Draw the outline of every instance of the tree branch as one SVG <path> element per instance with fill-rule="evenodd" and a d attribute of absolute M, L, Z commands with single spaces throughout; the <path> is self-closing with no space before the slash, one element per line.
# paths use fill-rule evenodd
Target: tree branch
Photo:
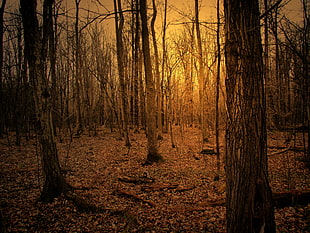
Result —
<path fill-rule="evenodd" d="M 282 1 L 283 0 L 278 0 L 273 6 L 268 9 L 265 13 L 261 14 L 259 18 L 261 19 L 265 17 L 272 11 L 277 7 L 279 6 L 279 5 Z"/>

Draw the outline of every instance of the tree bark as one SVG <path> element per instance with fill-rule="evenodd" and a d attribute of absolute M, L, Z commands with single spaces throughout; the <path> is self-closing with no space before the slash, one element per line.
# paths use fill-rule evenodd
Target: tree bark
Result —
<path fill-rule="evenodd" d="M 155 0 L 152 0 L 153 10 L 153 15 L 151 21 L 151 30 L 153 45 L 154 49 L 155 65 L 154 63 L 155 69 L 155 78 L 154 83 L 155 81 L 155 87 L 157 91 L 156 99 L 157 111 L 156 118 L 157 122 L 158 134 L 158 138 L 162 138 L 163 127 L 162 123 L 161 104 L 161 92 L 162 94 L 161 87 L 160 75 L 159 66 L 159 55 L 156 37 L 155 26 L 156 19 L 157 15 L 157 10 Z"/>
<path fill-rule="evenodd" d="M 123 41 L 122 35 L 123 33 L 124 18 L 122 13 L 121 2 L 120 0 L 116 1 L 117 0 L 114 0 L 115 18 L 116 39 L 118 70 L 120 84 L 121 92 L 121 107 L 122 111 L 121 114 L 123 122 L 123 128 L 125 136 L 125 143 L 126 147 L 130 148 L 131 144 L 129 139 L 128 126 L 128 119 L 127 98 L 127 93 L 126 95 L 127 90 L 125 80 L 124 56 Z"/>
<path fill-rule="evenodd" d="M 221 53 L 220 34 L 220 0 L 217 0 L 217 70 L 216 85 L 215 104 L 215 129 L 216 145 L 217 165 L 217 174 L 215 178 L 217 180 L 219 180 L 220 172 L 220 154 L 219 135 L 219 102 L 220 82 L 221 62 Z"/>
<path fill-rule="evenodd" d="M 6 3 L 6 0 L 3 0 L 0 9 L 0 138 L 3 135 L 5 126 L 5 112 L 3 104 L 3 92 L 2 88 L 3 82 L 3 76 L 2 72 L 3 64 L 3 43 L 4 25 L 4 11 Z"/>
<path fill-rule="evenodd" d="M 167 21 L 167 0 L 165 0 L 164 3 L 164 14 L 162 30 L 162 57 L 161 76 L 161 85 L 160 83 L 161 89 L 161 94 L 160 92 L 161 97 L 160 99 L 161 103 L 160 110 L 161 118 L 163 126 L 163 129 L 161 129 L 165 132 L 168 132 L 168 125 L 165 119 L 168 114 L 168 112 L 165 112 L 164 107 L 164 101 L 165 95 L 163 89 L 164 91 L 165 68 L 166 70 L 166 59 L 167 55 L 166 48 L 166 41 Z M 167 102 L 166 105 L 167 107 Z"/>
<path fill-rule="evenodd" d="M 79 20 L 79 5 L 81 1 L 82 0 L 75 0 L 76 11 L 75 14 L 75 65 L 75 82 L 74 87 L 75 87 L 73 91 L 74 93 L 74 98 L 76 110 L 76 135 L 79 136 L 83 131 L 82 117 L 81 108 L 81 89 L 80 91 L 81 85 L 81 70 L 80 43 Z"/>
<path fill-rule="evenodd" d="M 226 175 L 227 179 L 226 196 L 227 201 L 226 205 L 227 209 L 227 232 L 249 233 L 250 232 L 275 232 L 274 212 L 271 191 L 268 181 L 267 158 L 267 145 L 264 82 L 265 73 L 263 66 L 259 16 L 259 6 L 257 0 L 250 1 L 246 0 L 224 0 L 226 45 L 225 49 L 227 74 L 226 85 L 227 99 L 226 101 L 228 110 L 227 114 L 226 149 Z"/>
<path fill-rule="evenodd" d="M 149 34 L 147 22 L 147 7 L 146 0 L 140 0 L 140 11 L 142 27 L 142 46 L 144 58 L 145 79 L 146 83 L 146 127 L 147 125 L 148 151 L 146 164 L 156 162 L 162 161 L 162 156 L 158 152 L 158 145 L 156 129 L 156 107 L 155 103 L 156 97 L 155 85 L 153 76 L 152 71 L 151 57 L 150 53 L 149 38 L 148 36 Z"/>
<path fill-rule="evenodd" d="M 208 137 L 207 126 L 205 116 L 205 102 L 206 104 L 205 97 L 206 99 L 205 90 L 205 80 L 206 82 L 205 74 L 205 70 L 203 62 L 202 47 L 201 35 L 200 31 L 199 12 L 198 0 L 195 0 L 195 17 L 196 37 L 197 41 L 198 59 L 198 75 L 199 91 L 200 111 L 200 120 L 202 135 L 202 147 L 203 149 L 204 142 L 208 142 Z"/>
<path fill-rule="evenodd" d="M 47 42 L 42 40 L 37 17 L 36 14 L 36 0 L 20 0 L 22 18 L 24 30 L 25 50 L 25 56 L 28 62 L 30 79 L 33 89 L 33 94 L 37 124 L 36 132 L 41 146 L 41 155 L 43 170 L 45 178 L 43 189 L 40 199 L 43 201 L 51 201 L 53 198 L 70 189 L 70 187 L 66 182 L 64 177 L 61 172 L 54 135 L 51 111 L 51 97 L 50 95 L 48 81 L 44 67 L 46 52 L 41 50 L 47 48 L 42 44 Z"/>

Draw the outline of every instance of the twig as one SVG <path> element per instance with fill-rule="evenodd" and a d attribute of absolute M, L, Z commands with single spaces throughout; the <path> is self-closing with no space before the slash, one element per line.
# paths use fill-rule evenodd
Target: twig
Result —
<path fill-rule="evenodd" d="M 268 156 L 271 156 L 279 154 L 284 153 L 290 150 L 291 148 L 292 147 L 287 147 L 289 148 L 286 148 L 282 150 L 278 151 L 268 154 Z"/>
<path fill-rule="evenodd" d="M 120 190 L 116 190 L 114 193 L 118 195 L 129 197 L 135 199 L 135 200 L 143 202 L 148 204 L 153 207 L 157 206 L 156 205 L 154 202 L 147 200 L 146 200 L 139 196 L 133 193 L 127 192 L 129 191 Z"/>

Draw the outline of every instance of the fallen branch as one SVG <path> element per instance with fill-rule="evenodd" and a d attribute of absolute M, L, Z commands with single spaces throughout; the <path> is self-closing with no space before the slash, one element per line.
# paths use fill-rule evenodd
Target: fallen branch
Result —
<path fill-rule="evenodd" d="M 196 188 L 196 186 L 192 186 L 184 187 L 181 186 L 177 188 L 176 189 L 175 191 L 179 192 L 183 192 L 192 190 Z"/>
<path fill-rule="evenodd" d="M 282 150 L 271 153 L 268 154 L 268 156 L 271 156 L 284 153 L 290 150 L 290 147 L 283 149 Z"/>
<path fill-rule="evenodd" d="M 268 156 L 271 156 L 284 153 L 288 151 L 299 152 L 304 152 L 305 150 L 304 148 L 298 147 L 292 147 L 290 146 L 286 148 L 283 147 L 273 147 L 274 148 L 282 149 L 282 150 L 278 151 L 268 154 Z M 273 148 L 271 147 L 269 147 L 269 148 Z M 283 149 L 281 148 L 285 148 Z"/>
<path fill-rule="evenodd" d="M 154 183 L 155 181 L 155 179 L 146 177 L 122 177 L 118 178 L 119 181 L 127 183 L 141 184 L 150 183 Z"/>
<path fill-rule="evenodd" d="M 187 187 L 181 186 L 178 184 L 171 184 L 159 183 L 161 184 L 157 184 L 145 185 L 141 187 L 141 190 L 146 192 L 157 191 L 162 191 L 166 189 L 175 189 L 175 191 L 179 192 L 183 192 L 192 190 L 196 188 L 196 186 L 189 186 Z"/>
<path fill-rule="evenodd" d="M 99 190 L 98 189 L 100 188 L 96 187 L 74 187 L 74 190 L 78 190 L 87 191 L 95 189 Z"/>
<path fill-rule="evenodd" d="M 291 206 L 302 205 L 306 205 L 310 203 L 310 190 L 303 191 L 299 191 L 293 190 L 295 191 L 273 193 L 272 195 L 273 197 L 274 207 L 278 208 L 282 208 Z M 197 206 L 192 207 L 184 209 L 184 211 L 202 211 L 209 207 L 225 206 L 226 202 L 226 199 L 223 199 L 219 200 L 212 200 L 201 203 Z M 176 210 L 180 210 L 180 207 L 175 207 Z"/>
<path fill-rule="evenodd" d="M 127 197 L 132 198 L 137 201 L 140 201 L 144 203 L 148 204 L 153 207 L 157 206 L 156 205 L 154 202 L 147 200 L 144 199 L 136 194 L 128 192 L 129 191 L 120 190 L 116 190 L 114 193 L 118 195 Z"/>
<path fill-rule="evenodd" d="M 144 191 L 148 192 L 155 191 L 161 191 L 165 189 L 176 189 L 180 186 L 177 184 L 154 184 L 150 185 L 146 185 L 141 187 L 141 190 Z"/>
<path fill-rule="evenodd" d="M 310 203 L 310 190 L 303 191 L 299 191 L 293 190 L 294 191 L 287 192 L 273 193 L 273 196 L 274 206 L 278 208 L 282 208 L 290 206 L 301 205 L 306 205 Z"/>
<path fill-rule="evenodd" d="M 80 212 L 84 212 L 101 213 L 106 213 L 114 216 L 118 216 L 124 218 L 130 226 L 131 225 L 136 225 L 137 221 L 137 220 L 136 216 L 130 213 L 129 211 L 120 209 L 102 208 L 95 205 L 87 201 L 77 194 L 72 191 L 69 191 L 65 193 L 65 197 L 69 200 L 73 202 L 73 203 L 77 208 Z"/>
<path fill-rule="evenodd" d="M 213 149 L 204 149 L 199 153 L 202 154 L 208 155 L 212 155 L 216 154 L 215 150 Z"/>

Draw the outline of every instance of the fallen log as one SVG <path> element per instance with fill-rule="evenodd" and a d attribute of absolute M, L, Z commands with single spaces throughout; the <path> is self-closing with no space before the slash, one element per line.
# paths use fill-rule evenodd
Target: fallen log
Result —
<path fill-rule="evenodd" d="M 215 150 L 213 149 L 204 149 L 199 153 L 202 154 L 208 155 L 212 155 L 216 154 Z"/>
<path fill-rule="evenodd" d="M 294 191 L 286 192 L 273 193 L 273 196 L 274 206 L 278 208 L 282 208 L 290 206 L 301 205 L 306 205 L 310 203 L 310 190 L 302 191 L 292 190 Z"/>
<path fill-rule="evenodd" d="M 115 190 L 114 194 L 115 193 L 117 195 L 123 196 L 127 197 L 132 198 L 137 201 L 140 201 L 144 203 L 148 204 L 153 207 L 157 206 L 156 205 L 154 202 L 147 200 L 144 199 L 136 194 L 126 191 L 122 190 Z"/>
<path fill-rule="evenodd" d="M 284 153 L 288 151 L 299 152 L 304 152 L 305 150 L 304 148 L 298 147 L 291 147 L 291 146 L 286 148 L 282 147 L 278 147 L 278 149 L 282 149 L 281 150 L 271 153 L 268 154 L 268 156 L 271 156 Z"/>
<path fill-rule="evenodd" d="M 172 184 L 158 183 L 160 184 L 155 184 L 145 185 L 141 187 L 141 190 L 146 192 L 157 191 L 162 191 L 166 189 L 175 189 L 176 192 L 183 192 L 192 190 L 196 188 L 196 186 L 182 186 L 178 184 Z"/>
<path fill-rule="evenodd" d="M 176 189 L 175 191 L 179 192 L 183 192 L 192 190 L 196 188 L 196 186 L 189 186 L 187 187 L 181 186 L 177 188 Z"/>
<path fill-rule="evenodd" d="M 304 206 L 310 203 L 310 190 L 303 191 L 299 191 L 295 190 L 294 191 L 273 193 L 272 195 L 273 197 L 274 207 L 278 208 L 282 208 L 291 206 L 302 205 Z M 198 204 L 200 205 L 196 207 L 192 207 L 189 209 L 187 209 L 187 211 L 198 210 L 204 210 L 204 208 L 210 207 L 225 206 L 226 202 L 225 198 L 220 200 L 211 200 Z"/>
<path fill-rule="evenodd" d="M 162 184 L 158 184 L 146 185 L 142 186 L 141 189 L 143 191 L 149 192 L 154 191 L 161 191 L 165 189 L 176 189 L 180 186 L 177 184 L 168 184 L 160 183 Z"/>
<path fill-rule="evenodd" d="M 268 154 L 268 156 L 271 156 L 284 153 L 290 150 L 290 147 L 283 149 L 282 150 L 271 153 Z"/>
<path fill-rule="evenodd" d="M 128 183 L 141 184 L 150 183 L 154 183 L 155 181 L 155 179 L 146 177 L 131 177 L 125 176 L 127 177 L 119 177 L 118 180 L 122 182 Z"/>

